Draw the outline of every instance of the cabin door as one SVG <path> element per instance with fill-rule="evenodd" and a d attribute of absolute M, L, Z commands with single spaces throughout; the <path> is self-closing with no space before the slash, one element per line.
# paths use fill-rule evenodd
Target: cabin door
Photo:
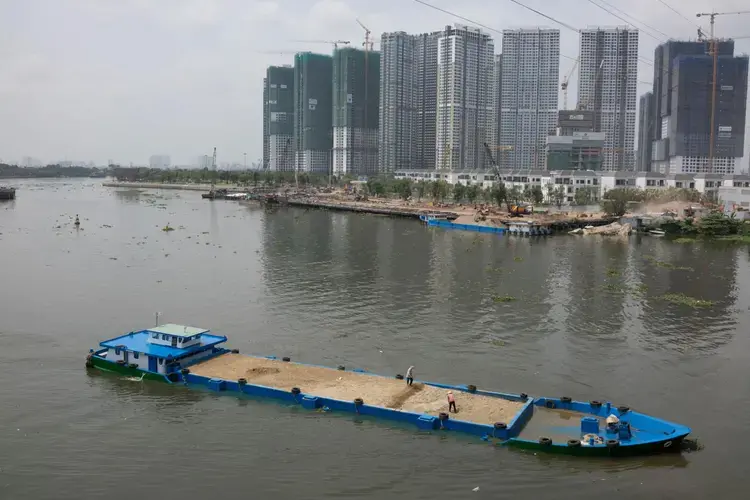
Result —
<path fill-rule="evenodd" d="M 171 341 L 171 346 L 173 347 L 177 347 L 177 338 L 176 336 L 172 336 Z"/>
<path fill-rule="evenodd" d="M 152 372 L 156 372 L 158 371 L 157 364 L 157 358 L 154 356 L 149 356 L 148 363 L 148 370 Z"/>
<path fill-rule="evenodd" d="M 123 360 L 125 365 L 127 365 L 129 361 L 129 352 L 125 350 L 123 352 Z"/>

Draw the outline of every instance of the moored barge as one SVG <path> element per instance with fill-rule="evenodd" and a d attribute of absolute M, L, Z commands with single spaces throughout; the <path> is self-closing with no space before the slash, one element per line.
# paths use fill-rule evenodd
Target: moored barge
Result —
<path fill-rule="evenodd" d="M 649 454 L 680 450 L 682 442 L 691 430 L 687 427 L 649 416 L 626 407 L 598 401 L 580 402 L 567 397 L 547 398 L 482 390 L 472 385 L 455 385 L 416 381 L 411 385 L 406 384 L 401 375 L 383 376 L 341 366 L 333 368 L 293 362 L 287 357 L 282 358 L 242 355 L 223 346 L 227 339 L 206 329 L 170 324 L 132 332 L 100 343 L 100 349 L 90 351 L 86 360 L 86 367 L 140 378 L 206 388 L 218 392 L 234 392 L 252 396 L 273 398 L 311 410 L 340 411 L 410 423 L 423 430 L 454 431 L 475 435 L 485 440 L 516 447 L 575 455 L 598 456 Z M 454 394 L 458 412 L 448 412 L 448 393 Z"/>

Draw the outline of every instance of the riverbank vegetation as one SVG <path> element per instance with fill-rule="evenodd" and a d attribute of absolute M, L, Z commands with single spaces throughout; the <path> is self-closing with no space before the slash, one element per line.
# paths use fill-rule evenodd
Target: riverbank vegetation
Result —
<path fill-rule="evenodd" d="M 49 165 L 41 167 L 24 167 L 0 163 L 0 178 L 19 178 L 23 179 L 32 178 L 67 178 L 98 177 L 102 177 L 106 174 L 107 169 L 94 167 L 90 168 L 86 167 L 62 167 L 58 165 Z"/>

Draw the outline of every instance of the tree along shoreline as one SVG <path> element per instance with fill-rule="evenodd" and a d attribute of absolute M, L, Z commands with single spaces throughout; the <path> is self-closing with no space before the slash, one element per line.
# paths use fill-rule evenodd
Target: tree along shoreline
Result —
<path fill-rule="evenodd" d="M 105 177 L 109 168 L 87 167 L 62 167 L 58 165 L 49 165 L 41 167 L 22 167 L 15 165 L 11 165 L 0 163 L 0 178 L 5 179 L 55 178 L 74 178 L 97 177 Z"/>

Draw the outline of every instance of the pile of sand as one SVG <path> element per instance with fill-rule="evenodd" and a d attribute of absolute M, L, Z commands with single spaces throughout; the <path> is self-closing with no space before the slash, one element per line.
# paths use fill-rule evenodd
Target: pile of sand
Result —
<path fill-rule="evenodd" d="M 201 376 L 231 380 L 245 378 L 249 383 L 287 390 L 297 387 L 306 394 L 349 401 L 362 397 L 365 404 L 437 416 L 441 412 L 447 412 L 447 390 L 415 382 L 412 386 L 407 386 L 403 380 L 345 371 L 228 353 L 191 367 L 191 372 Z M 522 407 L 522 403 L 491 397 L 455 391 L 454 394 L 459 412 L 454 418 L 484 424 L 499 422 L 509 423 Z"/>

